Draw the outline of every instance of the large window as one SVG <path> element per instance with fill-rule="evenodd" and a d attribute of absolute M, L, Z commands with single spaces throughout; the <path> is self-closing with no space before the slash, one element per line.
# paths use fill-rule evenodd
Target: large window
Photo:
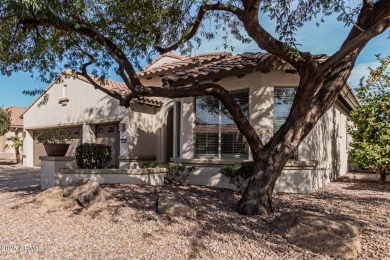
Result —
<path fill-rule="evenodd" d="M 273 130 L 275 134 L 279 129 L 285 122 L 290 112 L 294 97 L 295 93 L 295 88 L 285 88 L 279 87 L 274 89 L 274 123 Z"/>
<path fill-rule="evenodd" d="M 245 139 L 236 126 L 230 114 L 217 98 L 210 96 L 195 97 L 196 105 L 195 110 L 196 108 L 195 147 L 195 153 L 196 157 L 221 158 L 248 158 L 248 147 Z M 247 89 L 243 91 L 233 92 L 231 94 L 242 109 L 246 117 L 249 118 L 249 93 Z"/>

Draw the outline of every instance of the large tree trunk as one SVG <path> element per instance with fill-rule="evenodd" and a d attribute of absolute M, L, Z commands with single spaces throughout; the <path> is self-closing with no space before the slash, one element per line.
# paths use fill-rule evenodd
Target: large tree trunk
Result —
<path fill-rule="evenodd" d="M 381 184 L 384 184 L 386 181 L 386 174 L 385 170 L 383 170 L 379 173 L 380 177 L 379 180 Z"/>
<path fill-rule="evenodd" d="M 237 210 L 240 214 L 249 215 L 268 215 L 273 213 L 272 196 L 276 181 L 277 181 L 285 164 L 293 153 L 295 149 L 285 149 L 284 152 L 277 152 L 276 145 L 270 149 L 266 149 L 262 150 L 262 156 L 258 159 L 254 159 L 254 169 L 245 191 L 237 206 Z"/>

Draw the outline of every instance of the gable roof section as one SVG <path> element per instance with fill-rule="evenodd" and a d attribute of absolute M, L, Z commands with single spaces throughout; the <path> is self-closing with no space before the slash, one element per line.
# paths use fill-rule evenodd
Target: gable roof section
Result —
<path fill-rule="evenodd" d="M 150 68 L 156 63 L 162 59 L 166 57 L 173 58 L 178 60 L 182 60 L 187 58 L 188 57 L 176 54 L 169 52 L 167 53 L 166 53 L 162 55 L 161 55 L 154 60 L 146 66 L 143 70 L 148 70 Z"/>
<path fill-rule="evenodd" d="M 4 109 L 10 111 L 11 115 L 11 127 L 23 127 L 23 120 L 21 119 L 21 115 L 28 109 L 24 107 L 14 106 L 9 106 L 11 107 L 7 107 Z"/>
<path fill-rule="evenodd" d="M 231 56 L 206 64 L 202 64 L 201 66 L 195 67 L 185 70 L 176 71 L 171 74 L 164 77 L 163 80 L 163 84 L 174 86 L 176 86 L 208 80 L 216 79 L 227 76 L 243 74 L 255 71 L 270 71 L 271 69 L 280 70 L 295 70 L 295 68 L 283 60 L 268 53 L 255 52 L 255 53 L 248 52 L 232 56 Z M 318 55 L 316 58 L 320 60 L 320 61 L 325 60 L 324 55 Z"/>
<path fill-rule="evenodd" d="M 20 116 L 21 118 L 37 101 L 49 91 L 51 87 L 52 87 L 63 78 L 67 78 L 72 77 L 80 80 L 90 84 L 90 82 L 83 76 L 75 74 L 72 70 L 66 70 L 50 84 L 44 92 L 36 99 L 34 101 Z M 120 93 L 120 95 L 124 96 L 131 92 L 124 83 L 108 79 L 104 79 L 104 84 L 100 86 L 112 92 Z M 141 97 L 143 98 L 134 99 L 134 101 L 143 104 L 147 104 L 152 106 L 156 106 L 160 107 L 163 103 L 162 99 L 156 97 L 152 98 L 148 97 Z M 90 75 L 92 79 L 98 81 L 97 77 Z"/>
<path fill-rule="evenodd" d="M 104 79 L 104 84 L 100 86 L 112 92 L 114 92 L 118 93 L 123 96 L 124 96 L 130 93 L 130 91 L 126 85 L 125 83 L 120 82 L 108 79 Z M 141 97 L 133 100 L 135 101 L 144 104 L 146 104 L 154 106 L 160 106 L 164 103 L 163 102 L 160 98 L 156 97 L 150 98 L 152 97 Z M 66 71 L 66 75 L 73 77 L 86 82 L 90 83 L 84 76 L 78 75 L 74 73 L 71 71 Z M 90 75 L 92 79 L 93 79 L 98 82 L 100 82 L 98 78 L 91 75 Z"/>
<path fill-rule="evenodd" d="M 150 78 L 156 75 L 164 75 L 179 70 L 185 70 L 193 68 L 198 66 L 202 66 L 216 61 L 222 59 L 232 56 L 232 54 L 228 52 L 215 52 L 211 53 L 206 53 L 197 55 L 190 57 L 182 56 L 180 57 L 185 57 L 177 61 L 169 62 L 170 63 L 165 63 L 159 66 L 150 68 L 150 65 L 141 71 L 136 74 L 141 78 Z"/>

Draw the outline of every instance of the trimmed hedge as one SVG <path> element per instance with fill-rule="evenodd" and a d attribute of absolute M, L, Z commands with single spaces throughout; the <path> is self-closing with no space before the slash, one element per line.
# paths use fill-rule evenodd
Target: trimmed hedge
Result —
<path fill-rule="evenodd" d="M 195 171 L 196 167 L 188 165 L 185 165 L 181 163 L 172 162 L 166 163 L 153 162 L 149 163 L 145 163 L 140 166 L 142 168 L 165 168 L 167 169 L 167 173 L 165 177 L 164 176 L 164 181 L 166 184 L 170 184 L 175 183 L 184 184 L 186 181 L 188 177 L 190 172 Z"/>
<path fill-rule="evenodd" d="M 250 177 L 253 170 L 254 165 L 253 162 L 242 162 L 244 163 L 239 163 L 235 164 L 227 165 L 221 168 L 221 173 L 228 178 L 230 183 L 235 185 L 238 190 L 242 192 L 244 192 L 248 183 L 249 177 Z"/>
<path fill-rule="evenodd" d="M 111 154 L 111 146 L 107 145 L 91 143 L 85 143 L 80 145 L 76 149 L 76 161 L 78 168 L 85 169 L 100 169 L 109 168 L 111 159 L 112 159 Z"/>

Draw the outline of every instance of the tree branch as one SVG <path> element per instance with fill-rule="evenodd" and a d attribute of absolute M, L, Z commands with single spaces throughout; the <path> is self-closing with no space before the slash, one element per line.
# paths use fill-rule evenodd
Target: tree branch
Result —
<path fill-rule="evenodd" d="M 233 6 L 219 3 L 210 5 L 208 6 L 208 10 L 215 11 L 222 11 L 229 12 L 236 15 L 238 19 L 242 22 L 248 35 L 255 41 L 260 48 L 268 52 L 281 58 L 296 68 L 300 71 L 304 66 L 300 64 L 297 60 L 292 57 L 291 53 L 298 51 L 292 48 L 280 41 L 275 38 L 269 33 L 260 25 L 258 16 L 259 10 L 259 0 L 254 1 L 246 0 L 248 1 L 243 1 L 244 5 L 244 10 Z M 302 52 L 299 53 L 302 59 L 304 56 Z"/>
<path fill-rule="evenodd" d="M 118 100 L 122 104 L 124 99 L 123 98 L 119 93 L 113 92 L 103 87 L 90 76 L 87 72 L 87 67 L 93 63 L 91 62 L 90 62 L 83 64 L 83 66 L 81 68 L 81 72 L 73 72 L 77 75 L 79 75 L 85 77 L 88 81 L 90 83 L 97 89 L 98 89 L 108 95 Z"/>
<path fill-rule="evenodd" d="M 367 44 L 369 40 L 378 35 L 382 33 L 388 28 L 390 27 L 390 1 L 386 0 L 378 1 L 374 6 L 368 3 L 364 4 L 360 12 L 358 20 L 359 25 L 365 30 L 363 31 L 352 27 L 348 37 L 339 50 L 319 66 L 319 73 L 325 74 L 337 63 L 359 47 Z"/>
<path fill-rule="evenodd" d="M 51 19 L 43 19 L 39 20 L 34 18 L 23 18 L 19 20 L 19 24 L 26 26 L 37 25 L 44 25 L 49 26 L 66 31 L 75 32 L 95 40 L 105 48 L 110 55 L 126 72 L 131 84 L 126 84 L 130 90 L 134 90 L 135 86 L 141 85 L 139 78 L 136 76 L 136 72 L 124 53 L 120 50 L 118 46 L 110 40 L 102 35 L 101 33 L 92 26 L 84 21 L 79 20 L 79 21 L 68 22 L 64 21 L 57 17 L 53 13 Z"/>
<path fill-rule="evenodd" d="M 161 34 L 156 34 L 156 40 L 154 46 L 157 51 L 161 54 L 163 54 L 177 49 L 181 43 L 189 40 L 194 37 L 201 25 L 206 12 L 206 11 L 203 4 L 199 9 L 198 14 L 192 27 L 192 28 L 189 33 L 185 35 L 177 42 L 168 47 L 164 48 L 162 47 L 160 42 L 161 38 Z"/>
<path fill-rule="evenodd" d="M 226 89 L 214 83 L 204 83 L 202 84 L 196 84 L 188 86 L 174 87 L 169 87 L 161 88 L 163 87 L 143 86 L 142 88 L 138 88 L 135 93 L 132 93 L 133 97 L 140 96 L 178 98 L 211 95 L 219 99 L 229 112 L 241 133 L 242 132 L 248 142 L 253 155 L 258 155 L 263 146 L 263 144 L 258 135 L 234 99 Z"/>
<path fill-rule="evenodd" d="M 242 17 L 244 13 L 243 10 L 233 5 L 217 3 L 218 4 L 202 4 L 199 9 L 197 16 L 194 23 L 191 28 L 188 34 L 185 35 L 177 42 L 168 47 L 162 47 L 160 42 L 161 38 L 160 33 L 156 34 L 156 38 L 154 46 L 157 51 L 161 54 L 163 54 L 177 49 L 182 42 L 186 42 L 193 38 L 199 29 L 201 25 L 205 15 L 207 11 L 212 10 L 221 10 L 230 12 L 234 14 L 238 17 Z"/>

